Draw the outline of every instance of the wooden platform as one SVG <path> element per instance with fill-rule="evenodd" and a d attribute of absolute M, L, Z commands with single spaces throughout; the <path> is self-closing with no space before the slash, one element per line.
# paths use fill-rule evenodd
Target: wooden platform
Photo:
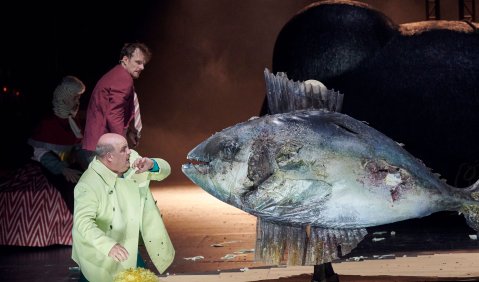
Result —
<path fill-rule="evenodd" d="M 311 281 L 313 266 L 280 267 L 262 264 L 254 261 L 255 234 L 256 218 L 211 196 L 196 186 L 176 186 L 174 187 L 153 187 L 152 191 L 162 211 L 164 220 L 176 250 L 175 260 L 165 275 L 160 275 L 160 281 Z M 333 263 L 333 268 L 342 281 L 479 281 L 479 245 L 477 240 L 473 240 L 468 237 L 469 229 L 462 224 L 461 217 L 446 213 L 425 221 L 417 220 L 374 228 L 355 250 L 341 261 Z M 0 281 L 74 281 L 79 279 L 75 263 L 70 259 L 71 246 L 55 246 L 44 248 L 25 248 L 0 246 Z M 442 220 L 444 225 L 438 225 L 436 220 Z M 375 238 L 385 238 L 381 240 L 372 240 Z M 437 249 L 431 252 L 431 246 Z M 147 265 L 151 263 L 147 258 Z"/>

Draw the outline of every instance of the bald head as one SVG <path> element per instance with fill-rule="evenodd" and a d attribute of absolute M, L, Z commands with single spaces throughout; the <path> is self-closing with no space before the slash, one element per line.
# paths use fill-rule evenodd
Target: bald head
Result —
<path fill-rule="evenodd" d="M 127 140 L 122 136 L 118 134 L 112 133 L 106 133 L 100 137 L 97 143 L 96 150 L 96 154 L 99 161 L 101 162 L 111 170 L 119 175 L 123 174 L 129 167 L 129 162 L 130 150 L 128 146 Z"/>
<path fill-rule="evenodd" d="M 106 133 L 100 137 L 97 143 L 95 152 L 97 157 L 101 159 L 103 159 L 107 154 L 108 153 L 113 153 L 115 149 L 115 145 L 116 145 L 122 142 L 122 141 L 126 139 L 122 136 L 118 134 L 112 133 Z"/>

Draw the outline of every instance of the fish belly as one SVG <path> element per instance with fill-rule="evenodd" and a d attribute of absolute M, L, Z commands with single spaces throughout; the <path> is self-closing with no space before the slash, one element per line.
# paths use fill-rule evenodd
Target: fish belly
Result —
<path fill-rule="evenodd" d="M 332 188 L 332 193 L 330 198 L 325 204 L 320 217 L 322 222 L 317 222 L 318 225 L 340 228 L 354 228 L 381 225 L 409 219 L 423 217 L 435 212 L 442 210 L 440 195 L 432 193 L 425 189 L 424 190 L 418 189 L 411 190 L 397 198 L 392 187 L 377 187 L 371 188 L 365 187 L 356 183 L 349 183 L 344 181 L 335 183 Z"/>

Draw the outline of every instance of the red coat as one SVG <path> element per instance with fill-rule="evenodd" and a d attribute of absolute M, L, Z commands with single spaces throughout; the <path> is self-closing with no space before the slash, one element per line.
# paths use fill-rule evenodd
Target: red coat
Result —
<path fill-rule="evenodd" d="M 133 79 L 129 73 L 119 64 L 106 73 L 97 83 L 92 93 L 87 110 L 85 128 L 82 148 L 87 150 L 94 151 L 98 140 L 103 133 L 116 133 L 125 136 L 130 122 L 134 119 L 134 88 Z"/>
<path fill-rule="evenodd" d="M 74 145 L 80 144 L 81 139 L 76 137 L 73 132 L 71 128 L 69 123 L 68 118 L 63 119 L 52 113 L 42 119 L 36 128 L 32 131 L 31 139 L 37 142 L 48 143 L 50 147 L 57 146 L 62 148 L 65 147 L 71 147 Z M 57 148 L 53 148 L 59 151 L 64 151 Z"/>

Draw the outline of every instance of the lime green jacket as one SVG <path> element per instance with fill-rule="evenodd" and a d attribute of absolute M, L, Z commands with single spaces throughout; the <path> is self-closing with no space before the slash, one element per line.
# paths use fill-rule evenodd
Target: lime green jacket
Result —
<path fill-rule="evenodd" d="M 174 259 L 175 251 L 163 222 L 160 211 L 149 189 L 149 180 L 162 180 L 168 176 L 171 170 L 169 164 L 163 159 L 154 159 L 160 168 L 159 172 L 147 172 L 136 174 L 131 168 L 120 178 L 95 158 L 81 177 L 74 190 L 74 212 L 72 258 L 79 266 L 84 276 L 91 282 L 111 281 L 118 272 L 137 265 L 138 242 L 140 233 L 152 261 L 160 273 L 164 272 Z M 118 263 L 108 256 L 109 251 L 117 243 L 121 244 L 130 254 L 126 261 Z M 130 159 L 131 163 L 140 156 L 131 149 Z"/>

